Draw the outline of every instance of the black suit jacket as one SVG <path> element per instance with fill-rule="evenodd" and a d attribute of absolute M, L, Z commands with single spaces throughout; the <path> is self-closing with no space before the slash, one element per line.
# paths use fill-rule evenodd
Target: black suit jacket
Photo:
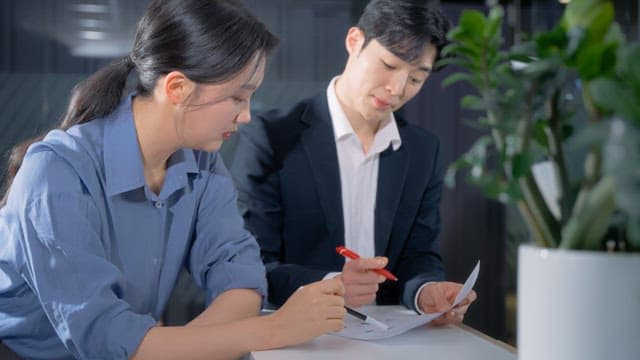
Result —
<path fill-rule="evenodd" d="M 335 252 L 336 246 L 344 245 L 344 229 L 339 168 L 335 141 L 325 93 L 301 102 L 285 113 L 273 111 L 257 116 L 239 131 L 235 152 L 229 168 L 239 192 L 239 205 L 247 226 L 256 237 L 261 247 L 262 258 L 267 268 L 270 302 L 279 306 L 300 286 L 322 279 L 330 271 L 340 271 L 346 260 Z M 439 142 L 435 136 L 422 129 L 397 119 L 402 145 L 396 152 L 390 147 L 380 155 L 379 171 L 375 215 L 375 255 L 389 257 L 388 269 L 398 276 L 399 282 L 387 281 L 381 285 L 377 298 L 378 304 L 397 304 L 401 302 L 414 309 L 414 297 L 419 286 L 425 282 L 442 280 L 444 276 L 439 247 L 440 216 L 438 208 L 441 196 L 443 172 Z"/>

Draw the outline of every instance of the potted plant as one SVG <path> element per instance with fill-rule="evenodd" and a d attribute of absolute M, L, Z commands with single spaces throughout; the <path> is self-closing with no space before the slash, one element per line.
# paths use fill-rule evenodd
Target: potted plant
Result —
<path fill-rule="evenodd" d="M 489 196 L 504 202 L 515 202 L 537 245 L 519 248 L 518 285 L 518 346 L 521 359 L 640 359 L 640 254 L 640 70 L 640 45 L 626 40 L 614 18 L 614 6 L 607 0 L 574 0 L 567 6 L 559 24 L 552 30 L 538 33 L 519 44 L 505 49 L 502 35 L 503 11 L 499 5 L 491 3 L 488 17 L 477 11 L 464 11 L 458 24 L 449 34 L 452 43 L 445 48 L 439 65 L 452 64 L 463 69 L 443 81 L 446 86 L 461 80 L 471 84 L 477 93 L 464 96 L 461 105 L 481 113 L 473 123 L 488 130 L 469 150 L 450 166 L 446 181 L 452 186 L 458 170 L 467 170 L 467 180 L 479 186 Z"/>

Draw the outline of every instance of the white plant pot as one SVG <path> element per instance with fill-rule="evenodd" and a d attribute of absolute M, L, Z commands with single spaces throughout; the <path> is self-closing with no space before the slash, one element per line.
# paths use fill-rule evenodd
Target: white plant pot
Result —
<path fill-rule="evenodd" d="M 584 251 L 548 249 L 526 245 L 519 247 L 517 327 L 519 360 L 640 360 L 640 255 Z"/>

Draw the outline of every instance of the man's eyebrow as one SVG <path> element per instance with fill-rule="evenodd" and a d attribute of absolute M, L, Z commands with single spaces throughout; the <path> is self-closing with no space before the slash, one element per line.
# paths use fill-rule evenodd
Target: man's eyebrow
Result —
<path fill-rule="evenodd" d="M 428 66 L 420 66 L 418 69 L 425 72 L 425 73 L 429 73 L 428 74 L 432 72 L 432 68 Z"/>
<path fill-rule="evenodd" d="M 251 90 L 255 90 L 257 89 L 257 85 L 248 83 L 246 83 L 241 86 L 242 89 Z"/>

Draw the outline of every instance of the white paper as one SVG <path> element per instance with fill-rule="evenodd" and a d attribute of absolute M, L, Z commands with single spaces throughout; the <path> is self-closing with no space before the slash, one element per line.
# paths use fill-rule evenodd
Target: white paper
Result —
<path fill-rule="evenodd" d="M 444 312 L 422 315 L 417 315 L 413 310 L 395 308 L 389 309 L 389 307 L 365 306 L 357 311 L 370 316 L 390 327 L 386 330 L 372 324 L 366 323 L 354 317 L 347 315 L 345 317 L 345 326 L 343 330 L 331 334 L 333 335 L 361 340 L 376 340 L 383 339 L 395 336 L 417 327 L 428 323 L 443 314 Z M 480 266 L 479 260 L 456 297 L 454 302 L 449 310 L 459 304 L 469 293 L 472 289 L 478 277 Z"/>

